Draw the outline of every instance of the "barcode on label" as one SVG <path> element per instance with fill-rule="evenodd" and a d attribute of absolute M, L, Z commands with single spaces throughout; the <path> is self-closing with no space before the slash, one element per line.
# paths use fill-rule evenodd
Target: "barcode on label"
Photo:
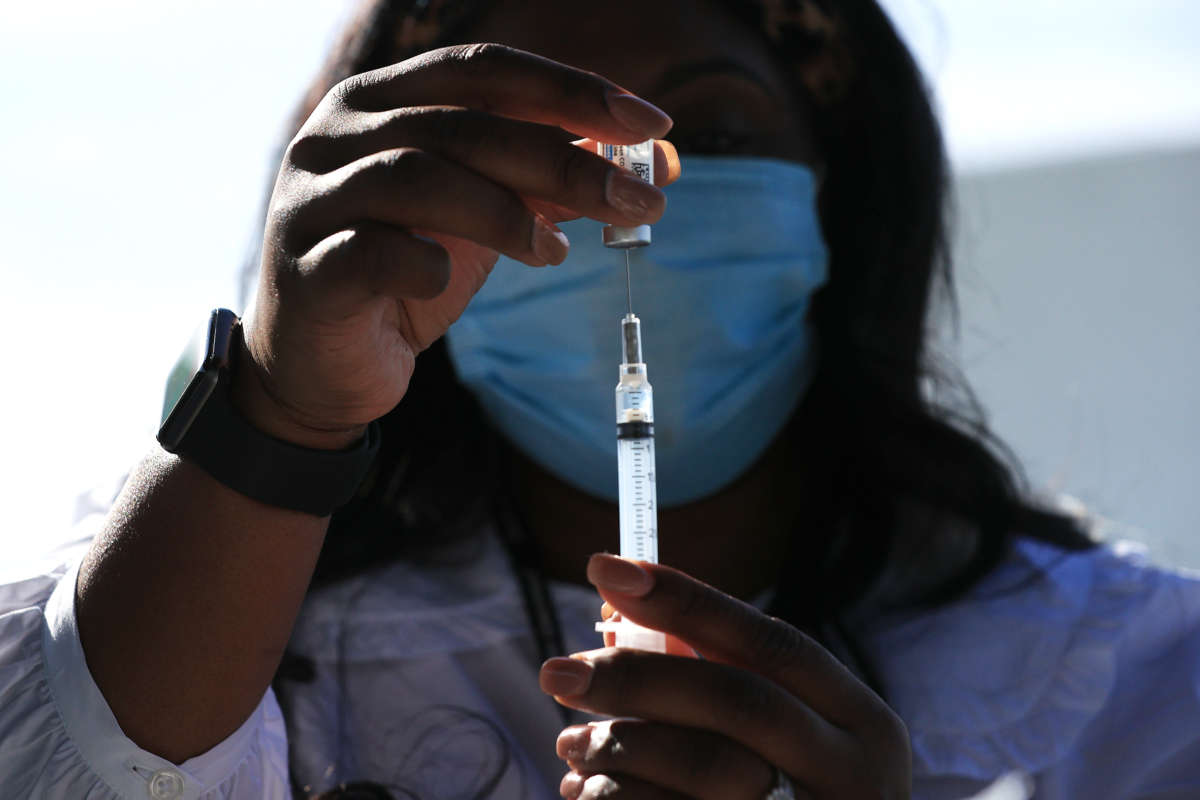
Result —
<path fill-rule="evenodd" d="M 643 162 L 633 162 L 632 169 L 643 181 L 649 182 L 651 181 L 650 172 L 650 165 Z"/>

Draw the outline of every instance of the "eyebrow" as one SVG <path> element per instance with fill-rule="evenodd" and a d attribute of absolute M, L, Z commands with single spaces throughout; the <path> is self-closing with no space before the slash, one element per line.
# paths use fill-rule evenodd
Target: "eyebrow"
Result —
<path fill-rule="evenodd" d="M 698 78 L 714 75 L 729 75 L 739 77 L 757 85 L 774 98 L 775 93 L 764 78 L 758 73 L 743 64 L 728 59 L 714 58 L 701 61 L 687 63 L 666 69 L 652 90 L 656 94 L 664 94 Z"/>

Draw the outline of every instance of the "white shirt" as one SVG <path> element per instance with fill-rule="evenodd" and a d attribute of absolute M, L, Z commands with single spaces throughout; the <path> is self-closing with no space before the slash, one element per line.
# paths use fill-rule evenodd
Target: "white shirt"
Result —
<path fill-rule="evenodd" d="M 434 565 L 392 564 L 309 593 L 294 631 L 290 650 L 314 660 L 312 682 L 287 681 L 280 687 L 287 723 L 271 690 L 237 732 L 208 752 L 177 765 L 142 750 L 124 736 L 86 667 L 75 624 L 73 589 L 77 562 L 0 587 L 0 796 L 7 798 L 289 798 L 288 769 L 313 795 L 345 780 L 368 779 L 384 784 L 399 798 L 555 798 L 564 769 L 553 746 L 563 722 L 557 705 L 537 688 L 537 656 L 520 594 L 495 537 L 483 534 L 461 558 Z M 1200 575 L 1152 567 L 1134 546 L 1114 545 L 1075 555 L 1021 540 L 1013 556 L 960 601 L 941 609 L 878 621 L 866 634 L 866 644 L 885 682 L 888 699 L 909 727 L 913 749 L 914 799 L 969 797 L 1005 775 L 1010 785 L 1029 784 L 1037 798 L 1200 798 Z M 551 585 L 569 652 L 597 647 L 598 596 L 582 586 Z M 154 647 L 154 631 L 144 632 L 145 647 Z"/>

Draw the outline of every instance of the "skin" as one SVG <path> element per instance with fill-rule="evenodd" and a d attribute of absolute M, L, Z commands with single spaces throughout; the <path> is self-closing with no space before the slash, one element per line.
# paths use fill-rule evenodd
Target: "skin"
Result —
<path fill-rule="evenodd" d="M 521 47 L 545 57 L 492 45 L 449 48 L 351 79 L 332 90 L 291 143 L 282 163 L 265 225 L 262 276 L 234 383 L 235 404 L 259 429 L 306 447 L 341 449 L 402 400 L 418 354 L 444 333 L 488 275 L 500 252 L 533 266 L 560 263 L 568 252 L 553 223 L 581 214 L 618 225 L 657 221 L 667 206 L 661 190 L 628 182 L 588 149 L 589 139 L 626 143 L 664 136 L 673 121 L 630 91 L 665 107 L 678 125 L 672 137 L 683 150 L 768 155 L 817 164 L 805 111 L 761 42 L 714 6 L 685 2 L 587 4 L 545 1 L 505 3 L 481 20 L 470 38 Z M 573 491 L 529 463 L 515 470 L 514 487 L 553 576 L 596 584 L 612 611 L 672 634 L 671 656 L 607 648 L 543 665 L 541 687 L 567 705 L 641 720 L 609 726 L 606 737 L 621 747 L 588 747 L 594 729 L 567 729 L 558 745 L 569 766 L 564 796 L 760 798 L 778 764 L 808 797 L 906 797 L 909 756 L 903 725 L 881 701 L 808 637 L 736 600 L 772 584 L 802 506 L 788 449 L 777 443 L 747 475 L 714 497 L 660 516 L 664 557 L 683 571 L 583 555 L 609 546 L 616 528 L 615 510 Z M 185 461 L 155 451 L 131 478 L 83 565 L 76 591 L 80 632 L 89 667 L 124 731 L 142 747 L 177 762 L 208 749 L 238 728 L 263 695 L 283 651 L 329 521 L 261 505 L 219 484 Z M 619 41 L 593 35 L 608 24 L 600 15 L 639 20 Z M 679 173 L 672 146 L 659 145 L 659 171 L 668 182 Z M 731 559 L 728 533 L 736 520 L 742 561 Z"/>

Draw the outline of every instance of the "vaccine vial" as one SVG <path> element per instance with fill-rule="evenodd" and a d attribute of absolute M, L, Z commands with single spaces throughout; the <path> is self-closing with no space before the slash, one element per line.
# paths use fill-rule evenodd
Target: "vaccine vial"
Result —
<path fill-rule="evenodd" d="M 598 143 L 597 148 L 598 154 L 622 168 L 632 172 L 648 183 L 653 184 L 654 140 L 650 139 L 640 143 L 629 145 L 617 145 Z M 605 247 L 624 249 L 648 246 L 651 242 L 651 225 L 644 224 L 631 227 L 607 225 L 602 229 L 602 240 Z"/>

